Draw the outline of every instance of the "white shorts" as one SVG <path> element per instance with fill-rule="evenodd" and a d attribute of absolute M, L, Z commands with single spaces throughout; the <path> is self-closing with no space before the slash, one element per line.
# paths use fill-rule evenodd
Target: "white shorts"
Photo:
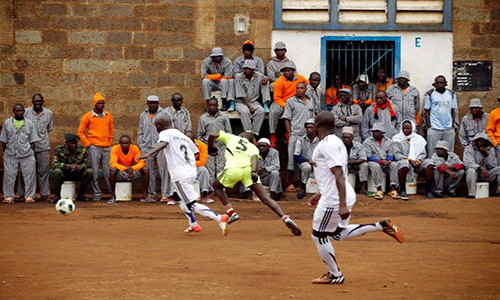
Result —
<path fill-rule="evenodd" d="M 194 178 L 190 178 L 184 179 L 174 182 L 175 191 L 183 203 L 184 202 L 186 205 L 198 199 L 198 196 L 194 189 L 193 185 L 196 179 L 196 177 L 192 177 Z"/>
<path fill-rule="evenodd" d="M 313 230 L 319 232 L 327 232 L 331 233 L 335 232 L 338 227 L 346 228 L 349 223 L 350 215 L 346 220 L 342 220 L 339 214 L 339 207 L 328 207 L 319 205 L 315 210 L 313 220 Z M 352 206 L 348 208 L 350 213 Z"/>

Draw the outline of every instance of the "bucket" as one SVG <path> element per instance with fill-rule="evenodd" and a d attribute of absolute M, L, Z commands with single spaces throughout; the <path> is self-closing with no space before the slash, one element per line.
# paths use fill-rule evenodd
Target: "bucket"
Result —
<path fill-rule="evenodd" d="M 76 189 L 76 182 L 74 181 L 64 181 L 61 188 L 61 199 L 68 199 L 73 200 L 75 199 Z"/>
<path fill-rule="evenodd" d="M 313 175 L 311 175 L 308 180 L 306 186 L 306 193 L 313 193 L 311 194 L 319 193 L 319 189 L 318 186 L 317 181 Z"/>
<path fill-rule="evenodd" d="M 132 182 L 117 182 L 115 192 L 117 201 L 128 201 L 132 200 Z"/>
<path fill-rule="evenodd" d="M 376 193 L 377 191 L 373 179 L 372 174 L 370 174 L 368 178 L 367 186 L 368 192 L 371 192 Z M 383 172 L 382 175 L 382 190 L 385 194 L 386 191 L 387 181 L 387 174 Z"/>
<path fill-rule="evenodd" d="M 193 188 L 195 192 L 197 194 L 197 198 L 199 201 L 200 197 L 200 184 L 198 180 L 195 180 L 194 184 L 193 182 Z"/>
<path fill-rule="evenodd" d="M 356 186 L 356 176 L 357 178 L 356 174 L 349 174 L 348 177 L 348 182 L 353 189 L 355 190 Z"/>
<path fill-rule="evenodd" d="M 416 174 L 413 174 L 413 176 L 407 176 L 406 181 L 406 191 L 408 195 L 413 195 L 417 194 L 417 180 L 418 178 Z"/>
<path fill-rule="evenodd" d="M 220 90 L 215 90 L 214 92 L 213 90 L 211 96 L 217 99 L 219 107 L 219 109 L 221 108 L 223 103 L 222 102 L 222 94 Z"/>
<path fill-rule="evenodd" d="M 489 182 L 477 182 L 476 185 L 476 190 L 475 197 L 476 199 L 487 198 L 489 197 Z"/>

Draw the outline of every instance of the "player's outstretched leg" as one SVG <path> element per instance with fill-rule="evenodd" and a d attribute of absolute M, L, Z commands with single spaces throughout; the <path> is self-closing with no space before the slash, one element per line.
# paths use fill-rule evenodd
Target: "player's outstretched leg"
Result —
<path fill-rule="evenodd" d="M 283 211 L 277 202 L 269 197 L 263 187 L 261 183 L 257 183 L 250 186 L 252 190 L 258 197 L 261 201 L 263 203 L 270 208 L 279 216 L 280 216 L 285 225 L 287 226 L 294 235 L 300 236 L 302 232 L 296 223 L 287 215 L 285 215 Z"/>
<path fill-rule="evenodd" d="M 227 236 L 229 233 L 229 225 L 228 227 L 229 216 L 227 215 L 222 215 L 218 214 L 210 209 L 208 206 L 198 203 L 196 201 L 192 201 L 188 206 L 191 210 L 205 217 L 209 218 L 218 222 L 224 236 Z"/>
<path fill-rule="evenodd" d="M 218 197 L 223 204 L 229 217 L 228 225 L 236 221 L 240 218 L 238 214 L 235 211 L 232 206 L 229 202 L 228 198 L 224 190 L 224 187 L 216 177 L 215 179 L 212 186 L 213 186 L 215 195 Z"/>
<path fill-rule="evenodd" d="M 194 215 L 192 211 L 188 209 L 186 205 L 182 202 L 179 202 L 179 206 L 186 216 L 188 220 L 189 223 L 189 227 L 184 232 L 189 233 L 193 232 L 197 233 L 202 231 L 202 227 L 198 224 Z M 176 198 L 175 195 L 174 193 L 174 197 Z"/>
<path fill-rule="evenodd" d="M 332 234 L 331 238 L 335 240 L 340 241 L 351 238 L 363 235 L 367 233 L 378 231 L 382 231 L 395 239 L 400 243 L 404 243 L 404 237 L 403 233 L 393 221 L 389 219 L 383 219 L 379 222 L 368 224 L 350 224 L 345 227 L 347 228 L 339 228 Z"/>

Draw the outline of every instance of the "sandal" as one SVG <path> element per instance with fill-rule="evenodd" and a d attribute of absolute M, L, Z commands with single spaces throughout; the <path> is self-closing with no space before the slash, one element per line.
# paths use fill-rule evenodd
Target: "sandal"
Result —
<path fill-rule="evenodd" d="M 150 197 L 148 197 L 144 199 L 139 200 L 142 202 L 145 203 L 156 203 L 156 200 Z"/>
<path fill-rule="evenodd" d="M 14 199 L 12 198 L 3 198 L 5 199 L 1 202 L 10 204 L 14 203 Z"/>
<path fill-rule="evenodd" d="M 292 184 L 290 184 L 286 189 L 286 191 L 292 192 L 296 191 L 296 189 L 294 185 Z"/>
<path fill-rule="evenodd" d="M 373 197 L 377 194 L 376 193 L 368 191 L 367 190 L 364 194 L 369 197 Z"/>
<path fill-rule="evenodd" d="M 396 190 L 393 190 L 388 193 L 393 199 L 401 199 L 401 197 Z"/>
<path fill-rule="evenodd" d="M 383 191 L 379 190 L 377 190 L 377 191 L 374 198 L 377 200 L 382 200 L 383 198 Z"/>
<path fill-rule="evenodd" d="M 162 197 L 160 201 L 161 203 L 165 203 L 169 201 L 169 198 L 165 197 Z"/>
<path fill-rule="evenodd" d="M 35 200 L 32 198 L 26 198 L 25 202 L 28 203 L 35 203 Z"/>

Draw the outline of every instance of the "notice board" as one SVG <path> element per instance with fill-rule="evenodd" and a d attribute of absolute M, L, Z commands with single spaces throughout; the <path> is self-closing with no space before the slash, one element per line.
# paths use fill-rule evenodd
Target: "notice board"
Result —
<path fill-rule="evenodd" d="M 453 65 L 453 89 L 456 91 L 490 91 L 492 88 L 492 61 L 455 61 Z"/>

